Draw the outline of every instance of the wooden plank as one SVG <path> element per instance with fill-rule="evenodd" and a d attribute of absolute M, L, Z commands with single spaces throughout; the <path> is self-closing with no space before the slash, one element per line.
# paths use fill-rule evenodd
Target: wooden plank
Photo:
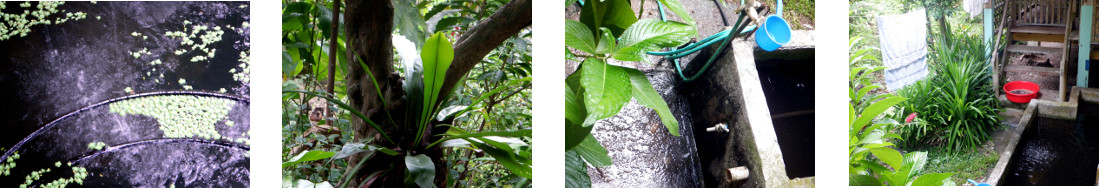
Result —
<path fill-rule="evenodd" d="M 1099 50 L 1092 50 L 1090 54 L 1090 55 L 1089 59 L 1095 60 L 1099 60 Z"/>
<path fill-rule="evenodd" d="M 1008 52 L 1029 53 L 1055 54 L 1061 54 L 1063 49 L 1062 48 L 1044 47 L 1035 46 L 1017 45 L 1010 45 L 1006 48 Z"/>
<path fill-rule="evenodd" d="M 1044 67 L 1032 66 L 1012 64 L 1007 64 L 1009 65 L 1005 65 L 1004 72 L 1032 72 L 1039 73 L 1045 75 L 1050 75 L 1059 76 L 1061 71 L 1057 68 L 1049 67 Z"/>
<path fill-rule="evenodd" d="M 1045 34 L 1023 33 L 1015 33 L 1012 39 L 1018 41 L 1030 41 L 1053 42 L 1063 42 L 1065 35 L 1061 34 Z"/>
<path fill-rule="evenodd" d="M 1059 26 L 1048 26 L 1026 25 L 1021 25 L 1019 26 L 1015 26 L 1009 29 L 1011 32 L 1018 33 L 1025 33 L 1046 34 L 1064 34 L 1065 28 L 1063 25 Z"/>

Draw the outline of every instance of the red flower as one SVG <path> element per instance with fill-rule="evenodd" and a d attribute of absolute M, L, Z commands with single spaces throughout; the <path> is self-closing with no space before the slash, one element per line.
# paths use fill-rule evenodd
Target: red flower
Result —
<path fill-rule="evenodd" d="M 909 114 L 905 120 L 905 123 L 910 123 L 916 118 L 917 114 L 918 113 L 911 113 L 910 116 Z"/>

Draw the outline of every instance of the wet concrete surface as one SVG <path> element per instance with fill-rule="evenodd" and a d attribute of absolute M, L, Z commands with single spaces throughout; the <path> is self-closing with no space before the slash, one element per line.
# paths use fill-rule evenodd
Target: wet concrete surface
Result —
<path fill-rule="evenodd" d="M 249 50 L 249 27 L 241 27 L 249 18 L 249 2 L 97 2 L 69 2 L 58 8 L 71 12 L 81 11 L 89 14 L 85 20 L 74 20 L 61 24 L 35 26 L 27 36 L 0 41 L 0 89 L 0 123 L 0 127 L 7 131 L 0 136 L 0 146 L 6 152 L 33 132 L 63 115 L 104 100 L 131 95 L 123 89 L 129 87 L 136 93 L 185 90 L 178 80 L 183 79 L 197 91 L 216 93 L 224 87 L 227 95 L 249 98 L 249 84 L 233 80 L 230 70 L 238 67 L 241 52 Z M 226 143 L 218 144 L 174 142 L 153 142 L 117 150 L 74 165 L 84 165 L 92 175 L 84 184 L 95 186 L 167 186 L 166 182 L 180 182 L 176 186 L 195 187 L 217 187 L 248 185 L 248 148 L 245 144 Z M 86 145 L 94 140 L 116 145 L 163 138 L 155 120 L 147 116 L 121 116 L 109 113 L 106 106 L 94 108 L 58 122 L 56 126 L 16 149 L 23 155 L 11 176 L 0 177 L 0 182 L 22 182 L 23 175 L 39 168 L 52 167 L 55 161 L 72 161 L 91 152 Z M 178 37 L 173 39 L 163 35 L 167 32 L 184 30 L 184 19 L 192 22 L 187 28 L 197 24 L 224 27 L 222 40 L 206 47 L 216 50 L 215 58 L 199 62 L 190 61 L 198 52 L 182 45 Z M 231 127 L 219 123 L 217 128 L 223 135 L 246 138 L 243 134 L 249 130 L 249 103 L 238 101 L 227 119 L 237 123 Z M 151 53 L 135 58 L 128 53 L 146 49 Z M 191 52 L 176 56 L 172 50 L 187 48 Z M 149 38 L 131 36 L 135 31 Z M 12 11 L 12 2 L 4 12 Z M 159 59 L 163 64 L 150 64 Z"/>

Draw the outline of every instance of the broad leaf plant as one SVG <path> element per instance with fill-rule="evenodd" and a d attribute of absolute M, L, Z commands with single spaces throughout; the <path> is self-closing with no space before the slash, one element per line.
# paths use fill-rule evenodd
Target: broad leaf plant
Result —
<path fill-rule="evenodd" d="M 678 123 L 665 102 L 653 87 L 644 73 L 635 69 L 613 65 L 609 63 L 612 59 L 619 61 L 648 61 L 644 52 L 683 45 L 697 34 L 694 21 L 677 0 L 658 0 L 677 15 L 682 22 L 653 19 L 637 19 L 628 0 L 591 0 L 583 5 L 579 21 L 566 20 L 566 45 L 571 49 L 566 49 L 568 56 L 577 57 L 581 63 L 576 71 L 566 78 L 566 187 L 590 187 L 590 180 L 586 171 L 586 163 L 596 167 L 608 166 L 613 164 L 604 147 L 591 134 L 594 125 L 597 121 L 611 117 L 618 113 L 624 105 L 632 99 L 636 99 L 641 105 L 655 110 L 671 135 L 679 136 Z"/>

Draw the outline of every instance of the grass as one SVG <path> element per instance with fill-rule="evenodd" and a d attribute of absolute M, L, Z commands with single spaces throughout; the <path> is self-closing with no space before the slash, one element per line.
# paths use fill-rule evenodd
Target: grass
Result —
<path fill-rule="evenodd" d="M 783 0 L 784 5 L 783 16 L 789 23 L 793 29 L 798 30 L 811 29 L 804 26 L 805 25 L 815 27 L 815 0 Z M 767 5 L 775 5 L 776 0 L 761 0 L 761 2 Z"/>
<path fill-rule="evenodd" d="M 981 180 L 985 178 L 986 174 L 992 169 L 1000 157 L 994 153 L 974 151 L 972 152 L 960 152 L 953 154 L 948 153 L 945 148 L 933 148 L 928 150 L 928 162 L 921 174 L 940 173 L 946 173 L 951 172 L 956 173 L 950 178 L 956 183 L 960 185 L 965 184 L 967 179 Z"/>

